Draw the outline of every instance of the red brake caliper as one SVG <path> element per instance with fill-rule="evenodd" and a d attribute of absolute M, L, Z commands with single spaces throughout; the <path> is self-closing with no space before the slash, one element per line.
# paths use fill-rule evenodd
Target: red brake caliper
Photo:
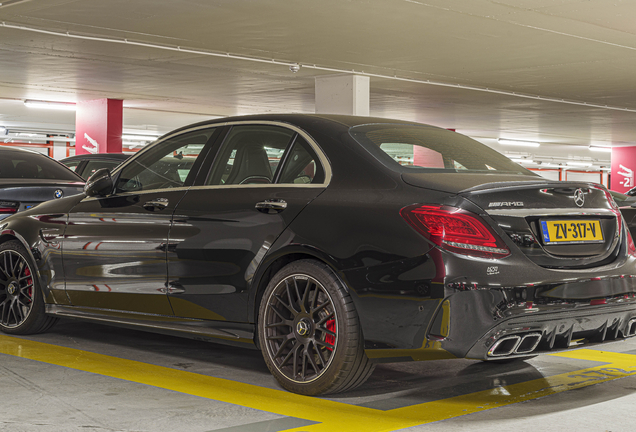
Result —
<path fill-rule="evenodd" d="M 336 326 L 335 319 L 331 319 L 331 320 L 326 321 L 326 329 L 330 331 L 335 333 L 336 331 Z M 335 336 L 333 336 L 329 334 L 327 334 L 325 338 L 325 342 L 333 347 L 335 344 Z M 327 347 L 328 350 L 333 351 L 333 348 L 331 348 Z"/>
<path fill-rule="evenodd" d="M 32 300 L 33 298 L 33 288 L 31 285 L 28 290 L 29 299 Z M 31 274 L 29 268 L 27 267 L 24 272 L 25 276 L 30 276 Z M 33 283 L 33 282 L 32 278 L 28 278 L 30 279 L 27 279 L 27 284 L 32 285 Z"/>

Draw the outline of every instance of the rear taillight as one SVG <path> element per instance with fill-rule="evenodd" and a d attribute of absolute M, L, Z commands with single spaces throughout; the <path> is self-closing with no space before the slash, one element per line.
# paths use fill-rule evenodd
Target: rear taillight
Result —
<path fill-rule="evenodd" d="M 403 208 L 400 212 L 401 216 L 418 232 L 438 246 L 448 251 L 465 255 L 487 258 L 501 258 L 509 255 L 510 251 L 500 237 L 477 215 L 471 212 L 450 206 L 430 205 L 413 205 Z"/>
<path fill-rule="evenodd" d="M 10 201 L 0 201 L 0 214 L 9 214 L 16 213 L 18 209 L 19 205 L 19 203 Z"/>

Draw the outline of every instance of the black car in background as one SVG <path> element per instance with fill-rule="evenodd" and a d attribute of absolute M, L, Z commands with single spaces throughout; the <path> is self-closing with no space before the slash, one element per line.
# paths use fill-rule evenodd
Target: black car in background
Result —
<path fill-rule="evenodd" d="M 102 168 L 107 168 L 112 171 L 117 166 L 130 157 L 130 155 L 119 153 L 104 153 L 100 154 L 86 154 L 73 156 L 59 160 L 59 161 L 84 179 L 88 179 L 93 173 Z"/>
<path fill-rule="evenodd" d="M 44 331 L 60 317 L 75 317 L 260 349 L 272 374 L 287 390 L 312 395 L 350 390 L 365 382 L 377 362 L 461 358 L 500 360 L 523 358 L 588 342 L 599 343 L 636 335 L 636 249 L 621 213 L 607 189 L 595 183 L 550 181 L 538 176 L 491 149 L 461 134 L 426 125 L 376 118 L 311 115 L 262 115 L 221 119 L 181 128 L 159 139 L 113 171 L 99 170 L 87 182 L 85 194 L 48 202 L 4 221 L 0 234 L 0 330 L 14 335 Z"/>
<path fill-rule="evenodd" d="M 0 220 L 12 214 L 32 207 L 44 201 L 50 200 L 83 193 L 84 180 L 56 161 L 49 157 L 33 151 L 0 146 Z"/>

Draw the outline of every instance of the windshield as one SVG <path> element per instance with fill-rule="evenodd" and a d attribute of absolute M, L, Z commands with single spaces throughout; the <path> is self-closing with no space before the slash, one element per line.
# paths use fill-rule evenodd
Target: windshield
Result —
<path fill-rule="evenodd" d="M 7 179 L 52 179 L 74 181 L 80 182 L 82 179 L 63 165 L 41 154 L 24 151 L 7 151 L 2 153 L 2 158 L 0 158 L 0 178 Z"/>
<path fill-rule="evenodd" d="M 392 124 L 372 124 L 352 127 L 350 131 L 351 136 L 388 167 L 398 172 L 441 172 L 464 173 L 486 172 L 492 174 L 500 173 L 511 174 L 518 174 L 536 176 L 532 172 L 522 167 L 496 151 L 470 138 L 455 132 L 431 126 Z"/>

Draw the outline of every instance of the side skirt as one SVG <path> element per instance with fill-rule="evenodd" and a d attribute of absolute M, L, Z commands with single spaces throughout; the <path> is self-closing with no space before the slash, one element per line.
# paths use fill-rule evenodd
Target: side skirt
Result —
<path fill-rule="evenodd" d="M 98 322 L 110 325 L 168 335 L 224 344 L 253 349 L 257 349 L 254 340 L 255 333 L 253 324 L 203 320 L 183 318 L 171 316 L 140 313 L 84 307 L 69 306 L 48 304 L 45 310 L 48 315 Z"/>

